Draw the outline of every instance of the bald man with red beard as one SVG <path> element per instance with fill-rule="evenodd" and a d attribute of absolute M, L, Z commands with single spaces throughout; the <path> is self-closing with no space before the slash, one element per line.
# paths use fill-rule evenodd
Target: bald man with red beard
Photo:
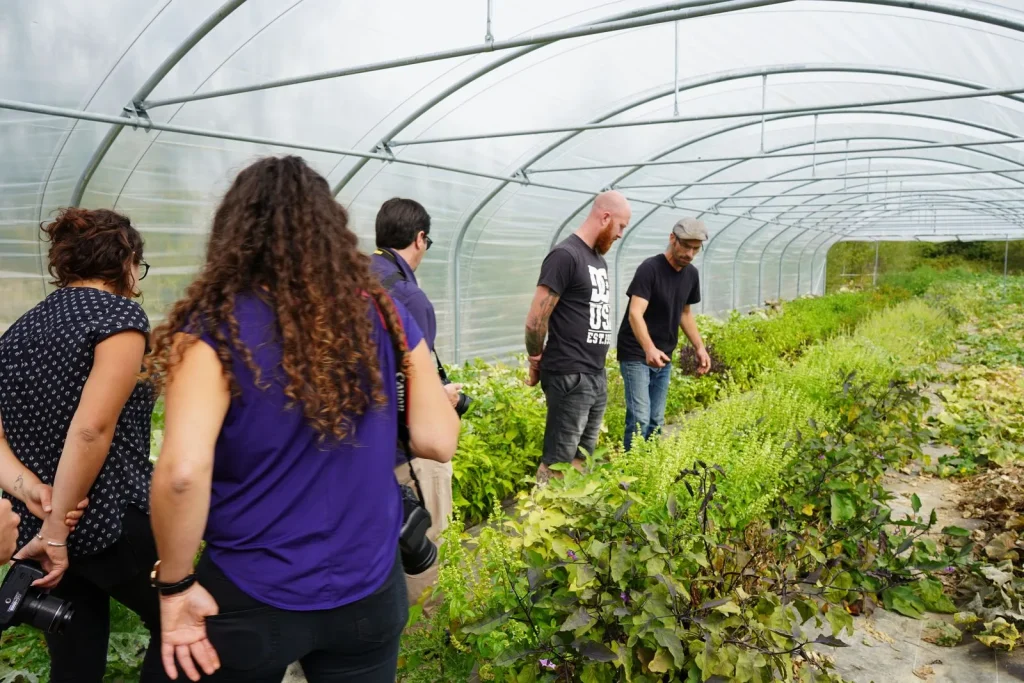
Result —
<path fill-rule="evenodd" d="M 610 306 L 611 293 L 605 256 L 617 239 L 621 238 L 631 218 L 631 209 L 625 197 L 616 190 L 598 194 L 586 219 L 575 232 L 552 249 L 543 262 L 535 294 L 526 322 L 526 346 L 530 360 L 529 386 L 540 383 L 547 399 L 547 414 L 542 461 L 537 472 L 537 483 L 544 483 L 552 476 L 562 476 L 550 468 L 557 463 L 571 463 L 582 472 L 584 459 L 595 450 L 607 400 L 605 361 L 613 336 Z"/>

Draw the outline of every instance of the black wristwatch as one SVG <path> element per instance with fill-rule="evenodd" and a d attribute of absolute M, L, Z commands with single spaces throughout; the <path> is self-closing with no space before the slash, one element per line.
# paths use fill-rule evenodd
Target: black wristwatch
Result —
<path fill-rule="evenodd" d="M 183 592 L 192 586 L 196 580 L 196 576 L 193 572 L 180 581 L 173 583 L 160 582 L 157 578 L 160 561 L 158 560 L 154 565 L 150 577 L 151 585 L 156 589 L 161 596 L 168 596 Z"/>

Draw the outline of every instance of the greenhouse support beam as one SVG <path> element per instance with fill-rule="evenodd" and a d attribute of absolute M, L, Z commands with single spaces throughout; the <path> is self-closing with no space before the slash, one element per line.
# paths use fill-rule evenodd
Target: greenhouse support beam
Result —
<path fill-rule="evenodd" d="M 712 236 L 702 254 L 701 264 L 705 263 L 713 245 L 716 239 L 727 231 L 736 221 L 732 221 Z M 801 167 L 795 167 L 781 171 L 760 181 L 761 183 L 768 182 L 774 182 L 776 177 L 784 174 L 802 170 L 808 168 L 808 164 Z M 924 161 L 932 161 L 938 163 L 943 163 L 973 169 L 978 168 L 967 164 L 927 159 L 920 159 Z M 760 232 L 764 225 L 763 225 L 747 236 L 740 245 L 737 251 L 736 256 L 738 257 L 740 251 L 745 243 L 752 237 Z M 805 179 L 800 186 L 791 189 L 796 190 L 801 189 L 814 183 L 816 179 Z M 733 262 L 733 275 L 732 280 L 734 289 L 732 289 L 735 294 L 735 286 L 737 278 L 736 267 L 737 258 Z M 853 175 L 849 176 L 842 176 L 842 178 L 851 178 L 859 180 L 866 180 L 870 181 L 870 177 Z M 788 209 L 774 216 L 775 221 L 779 223 L 782 217 L 789 213 Z M 839 211 L 826 205 L 819 209 L 816 213 L 826 210 Z M 803 235 L 810 230 L 823 230 L 822 228 L 816 227 L 813 228 L 809 227 L 799 234 Z M 806 141 L 780 149 L 787 149 L 793 147 L 807 145 Z M 756 220 L 762 220 L 752 215 L 752 210 L 748 210 L 745 215 Z M 842 160 L 835 159 L 824 164 L 833 164 L 838 163 Z M 808 218 L 798 220 L 799 225 L 794 227 L 800 227 Z M 1024 185 L 1024 181 L 1010 179 L 1019 184 Z M 999 155 L 994 155 L 982 152 L 984 154 L 1002 159 Z M 787 196 L 787 191 L 784 191 L 776 196 Z M 870 182 L 868 182 L 868 195 L 870 199 Z M 733 308 L 737 307 L 734 299 L 733 304 Z M 915 157 L 909 157 L 914 160 L 919 160 Z M 761 204 L 763 205 L 767 204 L 767 200 Z M 837 225 L 843 225 L 845 222 L 841 222 Z M 719 170 L 726 170 L 730 167 L 728 167 Z M 691 183 L 690 186 L 700 183 Z M 825 231 L 828 231 L 828 226 L 826 226 Z M 1011 160 L 1003 159 L 1003 160 L 1013 162 Z M 798 276 L 798 288 L 799 286 L 799 274 Z M 1020 162 L 1015 165 L 1021 166 Z M 817 225 L 823 224 L 819 221 Z M 782 262 L 780 259 L 780 269 Z M 706 298 L 702 296 L 702 301 Z M 738 195 L 738 192 L 733 194 Z M 707 281 L 710 282 L 709 278 Z"/>
<path fill-rule="evenodd" d="M 493 0 L 486 0 L 486 26 L 485 39 L 484 37 L 485 44 L 492 45 L 494 41 L 492 29 Z"/>
<path fill-rule="evenodd" d="M 531 174 L 601 170 L 630 167 L 651 167 L 741 161 L 771 160 L 781 158 L 810 156 L 811 152 L 797 152 L 773 154 L 762 151 L 761 153 L 741 156 L 699 158 L 653 161 L 646 162 L 642 161 L 569 167 L 537 168 L 530 168 Z M 967 149 L 977 147 L 1016 144 L 1024 143 L 1024 137 L 1016 137 L 1007 139 L 952 143 L 939 142 L 900 146 L 886 146 L 849 150 L 858 154 L 955 148 Z M 829 155 L 846 155 L 848 150 L 825 150 L 819 149 L 816 153 L 818 157 Z M 862 160 L 868 157 L 850 156 L 851 161 Z"/>
<path fill-rule="evenodd" d="M 612 188 L 620 190 L 645 189 L 686 186 L 687 188 L 709 186 L 762 184 L 767 183 L 840 181 L 844 178 L 874 180 L 884 179 L 886 175 L 858 175 L 854 172 L 846 175 L 793 178 L 776 178 L 768 180 L 723 180 L 665 183 L 625 185 L 613 184 Z M 888 178 L 912 178 L 946 176 L 955 176 L 1012 173 L 1024 172 L 1024 169 L 979 169 L 967 171 L 927 172 L 889 174 Z M 953 163 L 921 157 L 920 160 L 935 163 Z"/>
<path fill-rule="evenodd" d="M 779 193 L 764 195 L 748 195 L 736 194 L 694 197 L 695 200 L 723 202 L 733 199 L 769 199 L 778 197 Z M 1010 187 L 973 187 L 969 188 L 956 188 L 956 192 L 1017 192 L 1018 188 Z M 866 194 L 861 192 L 839 191 L 835 192 L 824 192 L 796 194 L 785 195 L 792 198 L 815 196 L 848 196 Z M 950 191 L 950 188 L 913 189 L 909 188 L 899 193 L 905 196 L 916 195 L 925 195 Z M 990 201 L 1003 201 L 1014 202 L 1022 200 L 1015 198 L 994 198 Z M 746 208 L 747 205 L 736 205 L 729 208 Z M 857 176 L 847 176 L 852 179 L 857 179 Z"/>
<path fill-rule="evenodd" d="M 873 268 L 872 285 L 875 286 L 877 285 L 877 281 L 879 261 L 879 248 L 880 244 L 877 240 L 875 242 L 874 263 Z"/>
<path fill-rule="evenodd" d="M 657 154 L 652 156 L 652 159 L 656 159 L 677 151 L 682 148 L 701 140 L 708 139 L 732 130 L 736 130 L 751 125 L 750 123 L 738 124 L 704 134 L 680 144 L 674 146 Z M 653 210 L 648 212 L 634 225 L 632 230 L 627 233 L 620 246 L 616 256 L 616 261 L 615 270 L 618 280 L 618 275 L 620 271 L 620 262 L 622 250 L 632 234 L 636 234 L 636 228 L 648 218 L 656 212 Z M 715 233 L 709 242 L 706 250 L 702 252 L 702 265 L 706 262 L 709 251 L 715 239 L 726 231 L 729 226 Z M 955 122 L 951 118 L 934 115 L 919 114 L 904 114 L 908 116 Z M 1004 131 L 977 124 L 965 124 L 973 127 L 990 132 L 1003 135 L 1010 135 Z M 713 175 L 724 171 L 737 165 L 739 162 L 717 169 L 703 176 L 700 180 L 705 180 Z M 675 201 L 676 196 L 693 185 L 693 183 L 687 183 L 680 189 L 670 195 L 667 199 L 671 201 Z M 618 182 L 640 169 L 632 169 L 621 175 L 616 181 Z M 733 196 L 737 196 L 741 192 L 747 189 L 746 187 L 722 199 L 727 199 Z M 703 311 L 706 304 L 707 297 L 702 296 L 701 311 Z M 1010 160 L 1003 158 L 998 155 L 991 154 L 990 156 L 1003 159 L 1012 163 L 1017 163 Z M 807 144 L 808 143 L 799 143 L 801 144 L 780 148 L 781 149 L 786 149 Z M 796 170 L 800 170 L 801 167 L 790 168 L 788 172 L 792 172 Z M 708 213 L 709 209 L 705 209 L 699 214 L 702 216 Z M 713 213 L 717 211 L 717 204 L 709 211 Z M 936 163 L 954 163 L 949 162 L 934 160 L 930 160 Z M 777 118 L 793 118 L 793 114 Z M 1024 184 L 1019 180 L 1008 178 L 1019 184 Z M 763 229 L 766 224 L 763 224 L 758 230 Z M 916 160 L 921 160 L 915 157 L 907 157 Z M 757 183 L 749 183 L 748 187 L 752 186 Z M 759 261 L 759 270 L 763 266 Z M 561 229 L 556 232 L 556 239 Z M 774 197 L 778 195 L 771 195 L 768 197 Z M 568 220 L 567 218 L 562 227 L 563 227 Z M 837 163 L 835 161 L 825 163 Z M 820 196 L 820 192 L 815 196 Z M 671 186 L 676 187 L 676 185 Z"/>
<path fill-rule="evenodd" d="M 75 207 L 80 204 L 86 188 L 102 161 L 126 125 L 132 125 L 131 118 L 134 113 L 142 110 L 142 102 L 193 47 L 237 8 L 244 4 L 245 0 L 228 0 L 224 4 L 191 32 L 163 61 L 157 68 L 136 91 L 125 109 L 124 116 L 110 128 L 93 153 L 76 183 L 71 196 L 70 205 Z"/>
<path fill-rule="evenodd" d="M 1004 250 L 1004 262 L 1003 285 L 1003 293 L 1005 298 L 1008 270 L 1008 258 L 1009 238 L 1008 234 L 1005 241 Z"/>
<path fill-rule="evenodd" d="M 729 205 L 729 209 L 747 209 L 757 212 L 778 209 L 795 209 L 799 212 L 811 211 L 817 207 L 827 205 L 819 205 L 802 203 L 784 204 Z M 978 199 L 967 197 L 958 197 L 959 204 L 974 206 L 979 205 L 989 205 L 996 207 L 1006 204 L 1016 204 L 1024 202 L 1024 196 L 1014 199 L 988 199 L 982 198 Z M 911 204 L 920 205 L 928 201 L 927 197 L 914 197 L 915 193 L 908 189 L 905 194 L 909 196 L 913 201 L 908 200 Z M 843 207 L 857 207 L 868 206 L 867 202 L 850 204 L 844 202 Z M 959 192 L 963 190 L 932 190 L 933 193 Z M 814 196 L 828 197 L 835 196 L 831 193 L 820 193 Z M 955 206 L 956 202 L 946 202 L 946 206 Z M 864 193 L 846 193 L 846 196 L 851 196 Z M 1005 206 L 1002 208 L 1014 208 L 1011 206 Z M 782 196 L 796 196 L 794 195 L 778 195 Z"/>
<path fill-rule="evenodd" d="M 677 91 L 691 90 L 706 86 L 760 75 L 763 80 L 772 75 L 796 73 L 851 73 L 899 76 L 977 90 L 987 89 L 984 84 L 910 70 L 863 66 L 850 64 L 811 64 L 801 63 L 731 70 L 691 79 L 680 86 L 646 94 L 632 101 L 614 108 L 595 118 L 592 122 L 600 122 Z M 479 214 L 512 180 L 497 185 L 481 198 L 460 224 L 450 249 L 453 301 L 456 308 L 461 300 L 462 282 L 461 252 L 464 239 L 469 227 Z M 392 138 L 433 106 L 468 83 L 515 58 L 515 55 L 492 63 L 454 84 L 409 115 L 381 138 L 382 142 Z M 533 175 L 532 165 L 577 136 L 579 132 L 570 132 L 553 141 L 522 163 L 517 171 L 508 176 L 514 179 L 527 170 Z M 688 145 L 748 126 L 748 122 L 730 125 L 681 143 L 651 157 L 655 161 Z M 367 162 L 360 159 L 333 188 L 335 195 L 350 182 Z M 454 314 L 453 335 L 456 361 L 460 358 L 461 323 L 460 314 Z M 564 220 L 552 236 L 551 245 L 555 244 L 571 218 L 585 207 L 584 202 Z M 1010 133 L 970 123 L 973 127 L 1010 138 Z M 637 171 L 639 166 L 620 175 L 615 181 L 620 181 Z M 795 118 L 796 115 L 773 117 L 773 121 Z M 927 116 L 939 120 L 953 122 L 949 117 Z M 1017 96 L 1006 96 L 1011 100 L 1024 102 L 1024 98 Z M 518 52 L 519 56 L 537 47 Z M 614 272 L 619 273 L 618 261 Z M 927 117 L 921 114 L 913 114 L 917 117 Z M 866 112 L 888 114 L 892 112 Z"/>
<path fill-rule="evenodd" d="M 149 110 L 165 106 L 302 84 L 438 61 L 524 47 L 543 46 L 563 40 L 591 36 L 683 20 L 751 9 L 793 1 L 789 0 L 691 0 L 687 2 L 673 2 L 640 10 L 635 17 L 601 22 L 557 31 L 457 48 L 294 77 L 270 80 L 264 82 L 145 102 L 144 107 Z M 841 0 L 848 2 L 858 2 L 867 0 Z M 910 0 L 906 0 L 905 4 L 915 4 Z M 895 0 L 870 0 L 890 2 Z"/>
<path fill-rule="evenodd" d="M 773 116 L 783 114 L 833 114 L 856 113 L 859 109 L 872 107 L 971 99 L 995 96 L 1016 95 L 1024 92 L 1024 86 L 1015 87 L 900 98 L 892 98 L 825 105 L 812 105 L 717 113 L 708 113 L 674 117 L 565 126 L 507 131 L 499 131 L 453 136 L 390 141 L 389 145 L 393 147 L 524 136 L 611 129 L 738 118 Z"/>
<path fill-rule="evenodd" d="M 703 264 L 706 262 L 708 253 L 710 253 L 711 249 L 716 238 L 725 233 L 736 221 L 732 221 L 724 228 L 715 233 L 712 237 L 708 244 L 706 249 L 702 254 L 702 258 L 701 263 Z M 981 152 L 983 154 L 1005 161 L 1016 164 L 1017 166 L 1021 166 L 1021 164 L 1012 160 L 1000 156 L 1000 155 Z M 702 177 L 700 180 L 704 180 L 714 174 L 726 170 L 733 167 L 737 165 L 736 163 L 726 166 L 715 171 Z M 759 288 L 760 290 L 761 271 L 763 264 L 763 250 L 762 252 L 762 261 L 759 261 Z M 778 173 L 777 175 L 781 175 L 787 172 L 793 172 L 802 168 L 806 168 L 807 166 L 802 167 L 795 167 L 783 172 Z M 652 210 L 643 216 L 637 224 L 641 223 L 655 212 Z M 809 143 L 800 143 L 786 147 L 779 148 L 782 149 L 787 149 L 808 144 Z M 940 160 L 924 159 L 930 161 L 937 163 L 947 163 L 952 164 L 955 162 L 949 162 Z M 701 310 L 703 311 L 706 304 L 704 303 L 708 298 L 702 295 L 702 299 Z M 671 150 L 662 153 L 662 157 L 666 153 L 670 153 L 671 151 L 675 151 L 681 147 L 679 145 Z M 760 230 L 764 229 L 765 225 L 764 223 L 761 227 L 754 231 L 754 235 L 755 234 L 761 231 Z M 1023 181 L 1007 178 L 1020 184 L 1024 185 Z M 744 190 L 741 190 L 734 193 L 729 197 L 740 195 L 738 194 Z M 689 183 L 683 188 L 684 190 L 693 185 L 693 183 Z M 616 271 L 618 274 L 618 261 L 619 257 L 617 255 L 616 267 Z M 670 196 L 670 199 L 674 200 L 677 192 Z M 864 176 L 849 176 L 855 178 L 862 179 Z M 906 157 L 913 160 L 921 160 L 915 157 Z M 1002 131 L 990 131 L 995 133 L 1003 134 Z M 633 169 L 626 174 L 627 175 L 635 171 L 637 169 Z M 835 160 L 825 163 L 835 163 L 839 160 Z M 736 278 L 735 275 L 735 270 L 734 272 L 733 282 L 735 283 Z M 805 182 L 808 185 L 813 183 L 809 180 Z M 699 215 L 703 215 L 708 212 L 706 210 Z M 976 169 L 977 167 L 968 166 L 968 168 Z M 705 281 L 710 282 L 710 278 L 705 278 Z M 784 214 L 780 214 L 780 216 L 776 216 L 776 220 L 777 219 Z M 787 190 L 782 193 L 784 194 L 790 192 Z M 815 230 L 815 228 L 808 228 L 808 230 Z M 786 230 L 782 230 L 780 234 L 786 232 Z M 759 292 L 758 299 L 762 298 Z M 846 181 L 844 177 L 844 185 L 846 185 Z M 792 189 L 800 189 L 799 187 L 797 188 L 789 188 Z M 911 140 L 908 138 L 903 138 L 906 140 Z M 814 196 L 821 196 L 820 192 L 819 194 Z M 749 211 L 746 215 L 750 216 Z M 748 187 L 753 185 L 752 182 Z M 772 195 L 771 197 L 778 196 L 776 195 Z M 871 160 L 869 157 L 869 165 Z M 958 165 L 964 166 L 964 164 L 960 164 Z M 674 187 L 677 185 L 673 184 L 672 186 Z M 717 203 L 716 207 L 712 207 L 714 210 L 717 206 Z M 710 134 L 713 136 L 715 133 Z M 691 144 L 690 142 L 685 144 Z M 629 236 L 627 233 L 627 239 Z M 623 243 L 624 244 L 626 240 L 624 240 Z M 900 138 L 894 138 L 897 139 L 902 139 Z M 800 187 L 807 186 L 804 185 Z M 781 266 L 781 260 L 780 263 Z"/>
<path fill-rule="evenodd" d="M 694 0 L 648 7 L 622 15 L 617 19 L 607 19 L 584 26 L 514 39 L 488 43 L 343 69 L 339 69 L 261 83 L 144 103 L 147 109 L 193 101 L 305 83 L 357 74 L 521 47 L 539 47 L 566 39 L 589 36 L 669 22 L 785 4 L 794 0 Z M 961 18 L 1009 29 L 1024 32 L 1024 22 L 981 10 L 930 0 L 835 0 L 841 2 L 910 9 Z"/>
<path fill-rule="evenodd" d="M 419 160 L 392 156 L 386 154 L 300 143 L 257 136 L 244 135 L 214 130 L 159 123 L 139 117 L 127 118 L 5 99 L 0 99 L 0 108 L 57 117 L 91 121 L 180 134 L 298 150 L 319 152 L 334 155 L 358 157 L 363 159 L 402 164 L 471 176 L 590 196 L 596 196 L 600 192 L 579 188 L 534 182 L 525 178 L 514 178 Z M 675 205 L 639 198 L 627 198 L 631 202 L 661 206 L 665 208 L 686 208 Z"/>
<path fill-rule="evenodd" d="M 679 102 L 678 98 L 679 90 L 679 29 L 680 25 L 678 21 L 673 24 L 674 34 L 674 61 L 673 100 L 673 115 L 679 117 Z"/>
<path fill-rule="evenodd" d="M 451 84 L 416 108 L 379 138 L 373 149 L 379 149 L 435 106 L 463 88 L 495 70 L 535 51 L 541 49 L 544 45 L 531 45 L 499 57 L 485 64 Z M 676 9 L 693 4 L 688 2 L 676 2 L 665 5 L 638 9 L 609 16 L 590 23 L 589 25 L 596 25 L 618 20 L 645 16 L 669 9 Z M 333 195 L 338 195 L 366 165 L 367 160 L 359 159 L 332 188 Z M 455 315 L 455 349 L 458 356 L 459 317 Z M 1019 29 L 1024 33 L 1024 25 Z"/>

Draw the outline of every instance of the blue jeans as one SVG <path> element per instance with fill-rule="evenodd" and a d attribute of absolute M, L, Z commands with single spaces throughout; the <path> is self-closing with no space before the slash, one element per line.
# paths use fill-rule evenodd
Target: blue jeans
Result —
<path fill-rule="evenodd" d="M 635 361 L 620 362 L 621 374 L 624 382 L 626 410 L 624 444 L 625 450 L 630 450 L 634 435 L 639 431 L 645 440 L 659 431 L 664 423 L 665 407 L 672 368 L 671 363 L 660 369 L 650 367 L 643 362 Z"/>

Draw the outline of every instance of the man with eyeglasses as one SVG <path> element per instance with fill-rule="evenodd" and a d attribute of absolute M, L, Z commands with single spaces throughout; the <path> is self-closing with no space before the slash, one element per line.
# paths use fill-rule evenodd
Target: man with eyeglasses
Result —
<path fill-rule="evenodd" d="M 431 219 L 424 207 L 414 200 L 405 198 L 391 198 L 382 205 L 376 217 L 376 250 L 371 258 L 371 267 L 387 291 L 407 309 L 421 330 L 429 350 L 434 353 L 436 333 L 436 320 L 433 306 L 426 294 L 419 286 L 415 274 L 432 242 L 429 236 Z M 425 505 L 433 523 L 426 534 L 436 545 L 452 511 L 452 463 L 442 463 L 414 457 L 411 462 L 421 486 Z M 432 567 L 415 576 L 406 575 L 407 592 L 410 604 L 416 604 L 425 590 L 437 581 L 437 562 Z M 400 484 L 410 485 L 411 477 L 404 453 L 399 449 L 396 454 L 395 473 Z M 457 406 L 461 384 L 447 383 L 444 387 L 453 406 Z"/>
<path fill-rule="evenodd" d="M 704 222 L 693 218 L 684 218 L 674 225 L 665 252 L 649 258 L 640 264 L 626 293 L 630 303 L 621 323 L 617 340 L 617 354 L 624 383 L 626 405 L 625 450 L 630 450 L 634 437 L 639 433 L 645 440 L 660 431 L 664 422 L 665 407 L 672 369 L 671 357 L 676 347 L 680 327 L 694 348 L 699 362 L 698 373 L 705 374 L 710 368 L 710 359 L 699 333 L 691 307 L 700 301 L 699 273 L 692 262 L 708 236 Z"/>

